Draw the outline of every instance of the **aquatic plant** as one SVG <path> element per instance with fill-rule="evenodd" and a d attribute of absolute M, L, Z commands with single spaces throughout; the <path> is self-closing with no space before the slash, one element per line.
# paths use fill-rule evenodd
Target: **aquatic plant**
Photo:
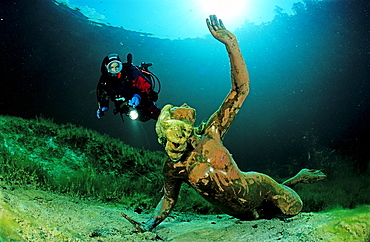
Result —
<path fill-rule="evenodd" d="M 161 184 L 161 168 L 165 155 L 160 152 L 151 152 L 133 148 L 120 141 L 87 129 L 69 124 L 61 125 L 56 124 L 51 121 L 40 118 L 33 120 L 28 120 L 12 117 L 1 117 L 0 137 L 4 140 L 0 145 L 1 154 L 0 161 L 1 165 L 0 172 L 3 182 L 9 185 L 30 185 L 63 193 L 80 196 L 90 196 L 105 200 L 119 200 L 121 196 L 126 196 L 136 192 L 143 193 L 155 197 L 154 191 L 160 190 Z"/>
<path fill-rule="evenodd" d="M 20 118 L 7 116 L 0 116 L 0 137 L 3 141 L 0 145 L 0 186 L 7 188 L 18 186 L 48 190 L 80 197 L 98 199 L 102 201 L 120 203 L 137 211 L 152 210 L 160 199 L 163 185 L 162 166 L 166 156 L 164 152 L 153 152 L 132 147 L 121 141 L 95 131 L 69 124 L 57 124 L 50 120 L 39 118 L 28 120 Z M 351 172 L 349 160 L 329 150 L 317 150 L 310 152 L 310 160 L 306 162 L 308 166 L 321 169 L 328 175 L 328 179 L 319 183 L 311 184 L 298 184 L 296 188 L 304 203 L 304 211 L 322 211 L 338 207 L 353 208 L 361 204 L 370 204 L 370 195 L 366 190 L 370 180 L 370 176 L 365 174 L 359 175 Z M 202 214 L 215 214 L 220 212 L 199 195 L 189 186 L 184 185 L 181 190 L 178 203 L 174 210 L 184 212 L 194 212 Z M 266 167 L 269 171 L 264 172 L 282 181 L 285 174 L 276 169 Z M 279 167 L 294 172 L 302 168 L 300 163 L 291 162 L 290 167 Z"/>
<path fill-rule="evenodd" d="M 316 234 L 321 234 L 323 239 L 327 241 L 369 241 L 370 237 L 370 206 L 364 205 L 351 210 L 347 209 L 336 209 L 330 211 L 331 219 L 324 224 L 318 227 Z"/>
<path fill-rule="evenodd" d="M 105 202 L 117 202 L 137 210 L 153 209 L 162 195 L 162 165 L 166 156 L 164 152 L 152 152 L 132 147 L 121 141 L 95 131 L 69 124 L 56 124 L 51 120 L 40 118 L 29 120 L 7 116 L 0 116 L 0 136 L 3 141 L 0 145 L 0 183 L 3 187 L 24 186 L 58 192 L 80 197 L 99 199 Z M 211 206 L 201 197 L 194 192 L 191 196 L 183 195 L 179 202 L 178 211 L 192 211 L 196 207 L 203 207 L 202 212 L 207 214 L 206 206 L 211 211 Z M 189 193 L 188 189 L 184 187 L 185 194 Z"/>

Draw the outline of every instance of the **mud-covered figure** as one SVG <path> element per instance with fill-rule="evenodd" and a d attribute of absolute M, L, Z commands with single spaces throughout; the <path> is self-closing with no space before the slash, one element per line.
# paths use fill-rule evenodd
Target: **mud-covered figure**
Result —
<path fill-rule="evenodd" d="M 159 142 L 163 144 L 169 157 L 164 166 L 164 195 L 155 210 L 151 218 L 143 225 L 131 220 L 135 224 L 139 231 L 151 230 L 164 220 L 170 213 L 176 204 L 182 182 L 187 183 L 197 191 L 201 196 L 224 212 L 242 220 L 251 220 L 263 218 L 270 218 L 278 213 L 289 215 L 296 215 L 302 210 L 302 202 L 298 194 L 290 188 L 299 183 L 311 183 L 326 178 L 324 174 L 317 170 L 303 169 L 294 177 L 280 184 L 267 175 L 255 172 L 241 172 L 228 150 L 224 147 L 222 140 L 249 92 L 249 75 L 235 36 L 225 28 L 221 20 L 217 20 L 216 16 L 212 15 L 207 21 L 208 27 L 214 38 L 225 44 L 230 59 L 232 83 L 232 88 L 217 111 L 211 116 L 209 120 L 198 128 L 194 128 L 196 110 L 185 104 L 178 108 L 167 104 L 162 110 L 156 124 L 156 130 Z"/>

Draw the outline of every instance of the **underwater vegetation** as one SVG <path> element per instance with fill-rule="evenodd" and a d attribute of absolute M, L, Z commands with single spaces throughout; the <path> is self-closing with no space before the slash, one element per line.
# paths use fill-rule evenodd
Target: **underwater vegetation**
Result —
<path fill-rule="evenodd" d="M 121 141 L 88 129 L 70 124 L 59 125 L 50 120 L 39 118 L 29 120 L 8 116 L 0 116 L 0 136 L 3 141 L 0 145 L 0 185 L 9 189 L 15 186 L 19 186 L 47 190 L 59 193 L 85 198 L 98 199 L 104 202 L 117 202 L 139 211 L 154 208 L 161 196 L 162 182 L 162 165 L 166 156 L 164 152 L 152 152 L 131 147 Z M 212 211 L 212 207 L 205 202 L 197 193 L 188 188 L 183 187 L 182 200 L 178 205 L 178 210 L 183 210 L 205 212 Z"/>
<path fill-rule="evenodd" d="M 88 129 L 70 124 L 58 124 L 49 119 L 39 118 L 29 120 L 10 116 L 0 116 L 0 136 L 3 141 L 0 145 L 0 185 L 5 189 L 11 189 L 17 187 L 46 190 L 88 199 L 96 199 L 106 202 L 120 203 L 139 212 L 153 210 L 162 195 L 162 165 L 166 157 L 164 152 L 155 152 L 142 149 L 134 148 L 121 141 Z M 370 204 L 370 195 L 368 188 L 370 177 L 368 173 L 357 174 L 351 171 L 349 158 L 343 158 L 328 150 L 313 150 L 310 154 L 310 160 L 306 165 L 323 170 L 328 176 L 327 180 L 313 184 L 297 185 L 297 191 L 304 203 L 304 212 L 314 212 L 325 211 L 336 208 L 353 208 L 363 204 Z M 188 186 L 183 186 L 178 203 L 174 210 L 182 212 L 193 212 L 201 214 L 216 214 L 220 212 L 208 203 Z M 271 169 L 264 172 L 279 180 L 284 180 L 283 172 Z M 293 173 L 302 168 L 302 164 L 292 162 L 289 168 Z"/>
<path fill-rule="evenodd" d="M 326 223 L 322 225 L 317 227 L 317 234 L 321 234 L 324 239 L 328 234 L 335 235 L 330 239 L 326 239 L 326 241 L 370 241 L 370 206 L 360 206 L 354 209 L 335 209 L 330 211 L 331 219 Z"/>

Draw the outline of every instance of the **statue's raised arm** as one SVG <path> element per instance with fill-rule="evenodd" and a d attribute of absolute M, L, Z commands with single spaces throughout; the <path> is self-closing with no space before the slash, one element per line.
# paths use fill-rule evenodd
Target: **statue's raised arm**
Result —
<path fill-rule="evenodd" d="M 217 111 L 211 116 L 206 125 L 206 129 L 214 126 L 219 131 L 221 138 L 226 133 L 248 94 L 250 89 L 250 83 L 248 71 L 243 57 L 240 50 L 236 36 L 227 30 L 223 24 L 222 19 L 218 20 L 215 15 L 211 15 L 209 19 L 206 20 L 210 32 L 214 38 L 225 44 L 230 61 L 231 71 L 232 87 L 229 93 Z"/>

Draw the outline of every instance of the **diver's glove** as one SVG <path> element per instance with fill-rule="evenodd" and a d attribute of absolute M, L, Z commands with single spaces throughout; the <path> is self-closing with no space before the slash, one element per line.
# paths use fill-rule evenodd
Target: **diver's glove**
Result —
<path fill-rule="evenodd" d="M 138 94 L 134 94 L 134 95 L 131 100 L 129 100 L 128 104 L 133 107 L 135 107 L 139 105 L 141 100 L 141 98 Z"/>
<path fill-rule="evenodd" d="M 97 110 L 96 114 L 98 119 L 99 119 L 106 114 L 103 112 L 108 111 L 108 107 L 102 107 L 102 108 Z"/>

